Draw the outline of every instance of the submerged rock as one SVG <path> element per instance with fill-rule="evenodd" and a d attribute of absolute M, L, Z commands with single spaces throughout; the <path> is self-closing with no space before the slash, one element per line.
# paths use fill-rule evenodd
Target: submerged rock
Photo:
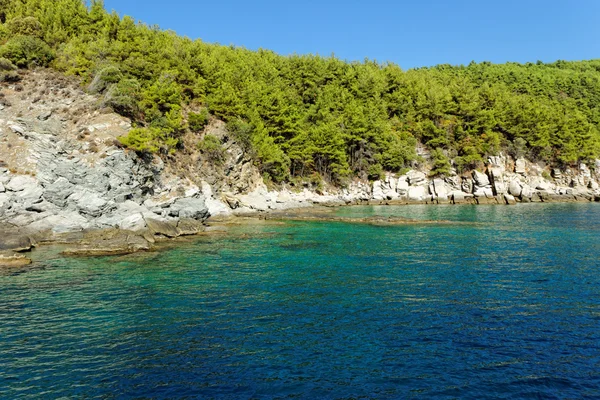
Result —
<path fill-rule="evenodd" d="M 0 267 L 19 267 L 29 265 L 32 263 L 31 259 L 21 254 L 16 254 L 8 252 L 0 252 Z"/>

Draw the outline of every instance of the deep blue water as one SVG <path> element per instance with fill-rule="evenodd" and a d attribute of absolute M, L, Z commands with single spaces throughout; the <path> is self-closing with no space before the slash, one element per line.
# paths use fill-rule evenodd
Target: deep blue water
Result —
<path fill-rule="evenodd" d="M 39 260 L 30 270 L 0 272 L 0 399 L 59 398 L 172 398 L 233 399 L 308 398 L 312 399 L 485 398 L 600 398 L 600 204 L 532 204 L 513 206 L 441 206 L 351 207 L 337 210 L 342 215 L 397 215 L 423 219 L 444 219 L 458 222 L 446 225 L 375 226 L 340 223 L 302 222 L 233 228 L 230 235 L 192 239 L 159 253 L 112 258 L 62 258 L 49 249 L 36 253 Z"/>

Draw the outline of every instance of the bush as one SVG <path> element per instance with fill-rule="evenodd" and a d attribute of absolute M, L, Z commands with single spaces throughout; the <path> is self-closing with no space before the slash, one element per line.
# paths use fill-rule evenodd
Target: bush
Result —
<path fill-rule="evenodd" d="M 199 131 L 203 130 L 208 123 L 209 119 L 209 114 L 207 109 L 203 109 L 198 113 L 190 112 L 188 115 L 188 124 L 191 130 L 195 132 L 199 132 Z"/>
<path fill-rule="evenodd" d="M 9 60 L 17 66 L 23 68 L 34 66 L 46 66 L 54 59 L 54 55 L 50 47 L 45 42 L 38 38 L 30 36 L 24 36 L 20 35 L 12 38 L 3 46 L 0 49 L 0 57 L 3 57 Z"/>
<path fill-rule="evenodd" d="M 17 68 L 11 61 L 4 58 L 0 58 L 0 82 L 17 82 L 21 79 L 17 71 Z"/>
<path fill-rule="evenodd" d="M 138 103 L 140 99 L 140 94 L 141 90 L 140 85 L 135 79 L 124 79 L 119 82 L 111 86 L 104 96 L 104 105 L 112 108 L 116 112 L 124 116 L 135 119 L 139 116 L 139 108 Z"/>
<path fill-rule="evenodd" d="M 451 170 L 451 166 L 448 157 L 444 153 L 442 149 L 438 148 L 432 151 L 431 153 L 434 163 L 432 170 L 430 172 L 430 176 L 444 176 L 450 174 Z"/>
<path fill-rule="evenodd" d="M 0 58 L 0 71 L 13 71 L 17 70 L 17 67 L 9 60 L 5 58 Z"/>
<path fill-rule="evenodd" d="M 129 131 L 128 135 L 117 138 L 124 146 L 135 151 L 145 153 L 158 153 L 159 151 L 172 152 L 175 147 L 178 143 L 178 140 L 166 134 L 159 129 L 150 127 L 151 128 L 135 128 Z"/>
<path fill-rule="evenodd" d="M 368 179 L 372 181 L 380 180 L 383 177 L 384 173 L 383 166 L 382 168 L 381 164 L 377 163 L 378 164 L 373 164 L 368 167 L 368 172 L 367 170 L 368 175 Z"/>
<path fill-rule="evenodd" d="M 227 129 L 231 134 L 233 138 L 242 149 L 246 152 L 252 152 L 252 135 L 254 129 L 251 124 L 239 118 L 231 120 L 227 124 Z"/>
<path fill-rule="evenodd" d="M 43 28 L 40 22 L 34 17 L 28 16 L 30 17 L 18 18 L 14 18 L 7 22 L 6 25 L 9 32 L 12 36 L 16 36 L 20 35 L 36 37 L 41 39 L 43 36 Z"/>
<path fill-rule="evenodd" d="M 112 66 L 108 66 L 98 71 L 94 77 L 88 88 L 91 93 L 99 93 L 103 92 L 107 89 L 113 84 L 118 83 L 123 78 L 123 74 L 121 72 L 118 67 Z"/>
<path fill-rule="evenodd" d="M 225 159 L 225 152 L 221 144 L 221 142 L 216 136 L 212 135 L 206 135 L 203 140 L 198 143 L 198 148 L 207 159 L 212 162 L 218 165 L 222 164 Z"/>

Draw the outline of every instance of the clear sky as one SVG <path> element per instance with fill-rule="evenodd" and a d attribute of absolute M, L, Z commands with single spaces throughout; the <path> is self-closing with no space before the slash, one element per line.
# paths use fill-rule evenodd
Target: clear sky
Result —
<path fill-rule="evenodd" d="M 339 58 L 349 60 L 373 59 L 381 62 L 390 61 L 398 64 L 404 69 L 445 63 L 454 64 L 467 64 L 471 61 L 508 62 L 575 60 L 600 58 L 600 0 L 389 0 L 321 0 L 288 1 L 282 0 L 167 0 L 105 0 L 106 8 L 147 23 L 207 42 L 241 46 L 251 49 L 266 48 L 284 55 L 314 53 L 326 56 L 333 54 Z"/>

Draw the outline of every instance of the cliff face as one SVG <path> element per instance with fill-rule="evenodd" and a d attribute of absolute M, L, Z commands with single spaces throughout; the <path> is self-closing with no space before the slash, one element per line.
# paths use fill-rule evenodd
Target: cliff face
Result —
<path fill-rule="evenodd" d="M 123 150 L 116 139 L 130 129 L 130 121 L 107 110 L 98 110 L 96 99 L 80 90 L 77 83 L 47 71 L 34 71 L 25 76 L 22 82 L 2 87 L 2 106 L 0 110 L 0 222 L 3 228 L 22 231 L 26 233 L 47 232 L 45 236 L 87 229 L 119 228 L 133 230 L 147 229 L 149 219 L 176 225 L 182 220 L 204 221 L 209 215 L 202 193 L 195 185 L 164 172 L 164 163 L 158 158 L 142 159 L 133 152 Z"/>
<path fill-rule="evenodd" d="M 356 180 L 345 189 L 327 188 L 317 191 L 311 186 L 293 188 L 285 185 L 277 190 L 268 190 L 251 159 L 228 132 L 223 121 L 212 120 L 204 133 L 217 137 L 224 152 L 219 162 L 210 162 L 197 148 L 198 136 L 190 133 L 184 139 L 185 150 L 163 160 L 156 156 L 145 158 L 121 148 L 116 138 L 127 133 L 131 126 L 130 121 L 108 110 L 98 109 L 98 100 L 82 91 L 76 82 L 46 70 L 27 72 L 21 82 L 2 86 L 0 98 L 0 222 L 2 229 L 51 239 L 66 233 L 115 228 L 129 232 L 142 232 L 144 240 L 127 238 L 133 248 L 146 248 L 154 236 L 174 236 L 201 231 L 203 222 L 211 215 L 230 215 L 331 203 L 342 204 L 371 203 L 507 203 L 535 201 L 588 201 L 600 199 L 598 176 L 600 161 L 594 166 L 582 165 L 564 170 L 552 169 L 523 160 L 500 156 L 489 158 L 486 170 L 433 179 L 429 178 L 427 167 L 401 175 L 387 174 L 385 179 L 371 183 Z"/>

